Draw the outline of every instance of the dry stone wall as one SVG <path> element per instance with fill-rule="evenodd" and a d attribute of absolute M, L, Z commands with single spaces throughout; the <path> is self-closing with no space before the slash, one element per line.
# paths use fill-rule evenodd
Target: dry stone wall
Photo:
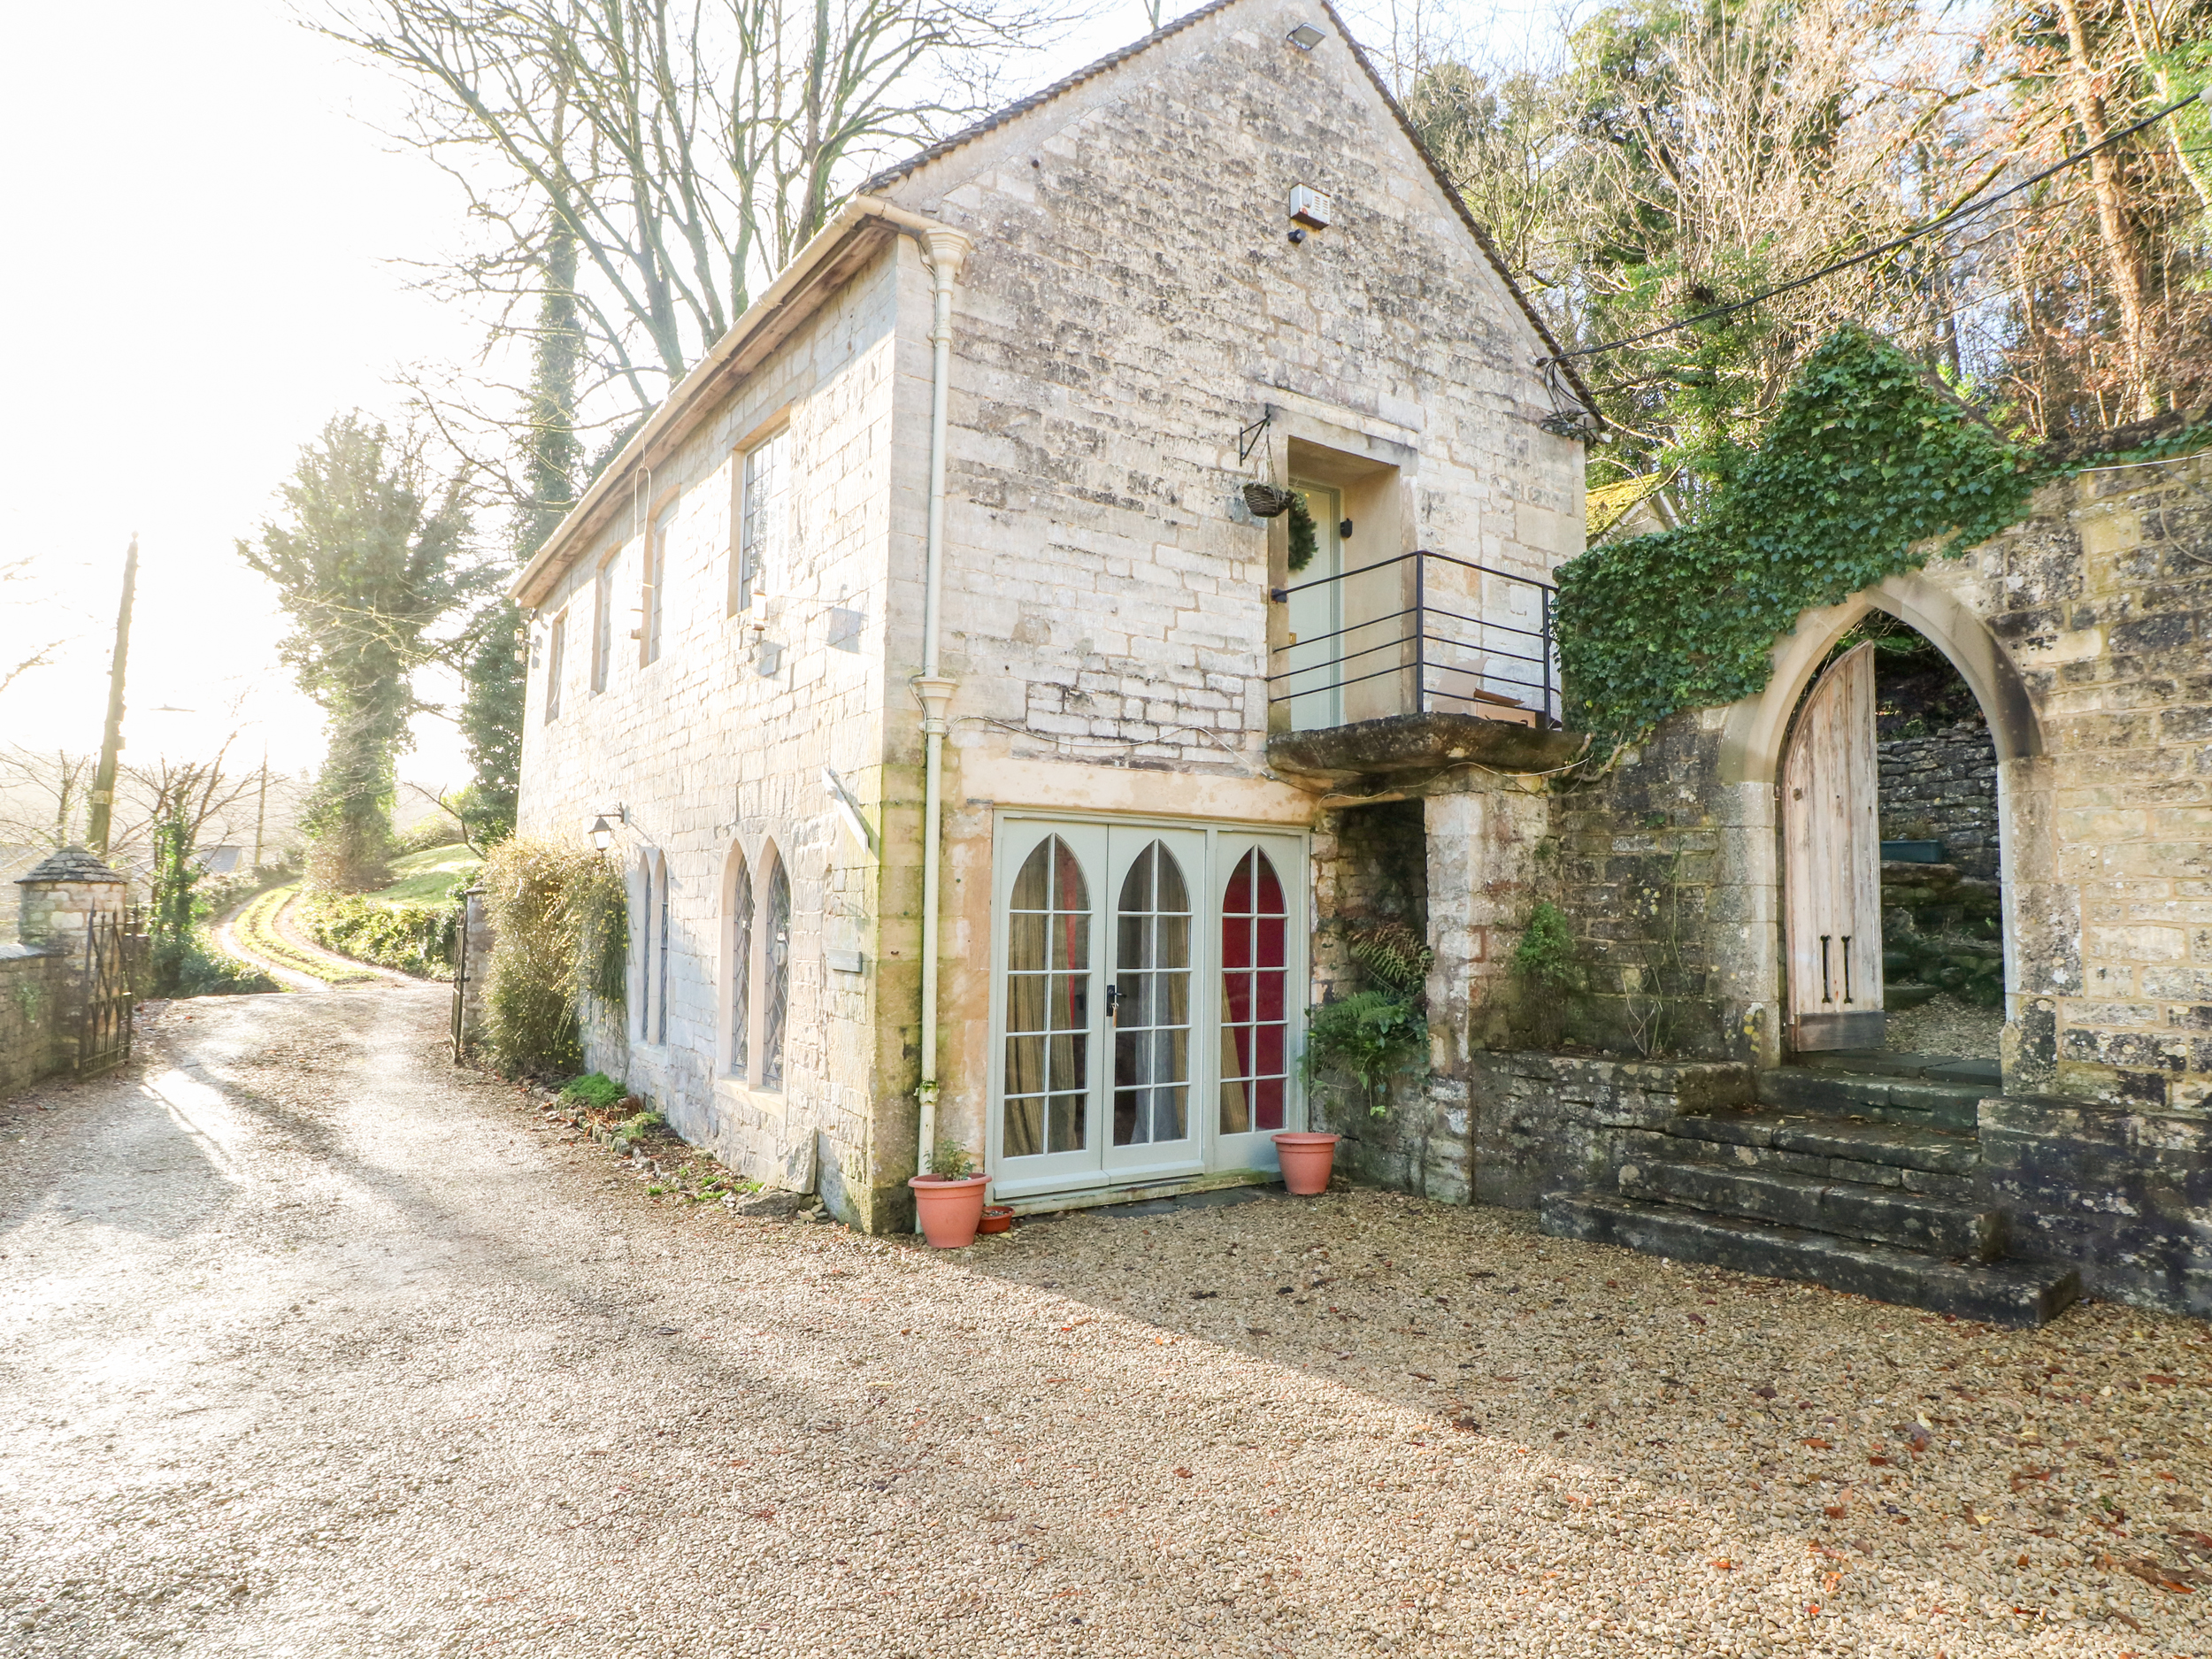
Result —
<path fill-rule="evenodd" d="M 1997 813 L 1997 757 L 1986 721 L 1978 718 L 1960 721 L 1927 735 L 1884 741 L 1878 744 L 1882 837 L 1886 840 L 1938 840 L 1944 844 L 1946 860 L 1969 879 L 1994 881 L 2001 875 Z"/>

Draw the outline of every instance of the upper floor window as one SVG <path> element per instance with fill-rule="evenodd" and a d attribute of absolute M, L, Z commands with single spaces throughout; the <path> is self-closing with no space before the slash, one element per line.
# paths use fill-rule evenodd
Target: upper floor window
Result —
<path fill-rule="evenodd" d="M 649 520 L 641 562 L 641 621 L 639 633 L 641 666 L 657 662 L 662 649 L 669 561 L 669 540 L 676 513 L 676 503 L 672 499 Z"/>
<path fill-rule="evenodd" d="M 554 618 L 551 625 L 546 660 L 545 718 L 548 723 L 558 718 L 564 668 L 567 613 L 564 611 Z"/>
<path fill-rule="evenodd" d="M 738 468 L 737 533 L 732 562 L 728 610 L 733 615 L 748 608 L 756 595 L 764 593 L 770 581 L 780 576 L 787 523 L 789 430 L 787 426 L 743 452 Z"/>
<path fill-rule="evenodd" d="M 601 561 L 595 574 L 594 593 L 593 634 L 591 641 L 590 690 L 595 695 L 606 690 L 614 636 L 614 588 L 616 554 L 611 553 Z"/>

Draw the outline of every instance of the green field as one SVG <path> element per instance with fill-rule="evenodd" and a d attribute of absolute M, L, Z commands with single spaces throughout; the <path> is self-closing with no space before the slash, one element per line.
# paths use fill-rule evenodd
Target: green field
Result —
<path fill-rule="evenodd" d="M 397 903 L 438 903 L 446 898 L 451 887 L 465 878 L 472 879 L 481 868 L 482 858 L 465 845 L 456 844 L 426 849 L 393 861 L 393 882 L 385 888 L 362 896 L 379 901 Z"/>

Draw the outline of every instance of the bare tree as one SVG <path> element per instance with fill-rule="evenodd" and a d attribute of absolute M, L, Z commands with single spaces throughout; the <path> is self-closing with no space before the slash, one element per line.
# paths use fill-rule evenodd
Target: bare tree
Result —
<path fill-rule="evenodd" d="M 12 662 L 0 660 L 0 692 L 4 692 L 22 675 L 52 662 L 54 653 L 65 641 L 56 640 L 42 643 Z M 29 580 L 32 572 L 32 559 L 26 556 L 11 560 L 0 561 L 0 586 Z"/>
<path fill-rule="evenodd" d="M 330 35 L 396 72 L 417 93 L 404 141 L 434 157 L 464 187 L 480 239 L 475 251 L 434 270 L 442 289 L 488 306 L 495 341 L 526 338 L 545 325 L 549 273 L 572 270 L 572 320 L 585 362 L 573 402 L 587 429 L 626 432 L 746 309 L 753 288 L 814 234 L 872 160 L 926 139 L 984 106 L 995 69 L 1058 18 L 1045 0 L 336 0 L 323 26 Z M 446 432 L 524 507 L 533 495 L 512 465 L 534 454 L 528 388 L 423 385 L 419 388 L 448 424 Z"/>
<path fill-rule="evenodd" d="M 178 856 L 194 856 L 211 830 L 221 831 L 252 802 L 259 784 L 257 769 L 233 770 L 228 764 L 229 753 L 239 734 L 234 731 L 211 757 L 180 761 L 163 756 L 148 764 L 126 765 L 119 781 L 119 831 L 111 836 L 111 853 L 134 864 L 150 859 L 157 829 L 166 823 L 183 832 Z"/>
<path fill-rule="evenodd" d="M 0 842 L 19 848 L 55 849 L 79 842 L 82 835 L 95 757 L 58 750 L 35 750 L 12 744 L 0 753 Z"/>

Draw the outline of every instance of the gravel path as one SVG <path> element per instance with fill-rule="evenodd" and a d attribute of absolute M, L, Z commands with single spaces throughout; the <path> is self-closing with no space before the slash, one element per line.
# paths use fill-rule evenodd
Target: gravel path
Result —
<path fill-rule="evenodd" d="M 8 1654 L 919 1655 L 1879 1654 L 2143 1655 L 2207 1652 L 2194 1564 L 2212 1560 L 2205 1416 L 2212 1349 L 2200 1324 L 2090 1305 L 2042 1333 L 2007 1333 L 1532 1235 L 1525 1217 L 1361 1192 L 1033 1222 L 960 1255 L 656 1200 L 599 1147 L 545 1125 L 520 1092 L 444 1064 L 442 987 L 323 998 L 275 995 L 169 1004 L 128 1073 L 0 1105 L 0 1628 Z"/>
<path fill-rule="evenodd" d="M 1937 1055 L 1964 1058 L 1998 1059 L 2005 1015 L 2001 1008 L 1985 1008 L 1962 1001 L 1945 992 L 1916 1008 L 1892 1012 L 1886 1017 L 1885 1047 L 1889 1052 Z"/>

